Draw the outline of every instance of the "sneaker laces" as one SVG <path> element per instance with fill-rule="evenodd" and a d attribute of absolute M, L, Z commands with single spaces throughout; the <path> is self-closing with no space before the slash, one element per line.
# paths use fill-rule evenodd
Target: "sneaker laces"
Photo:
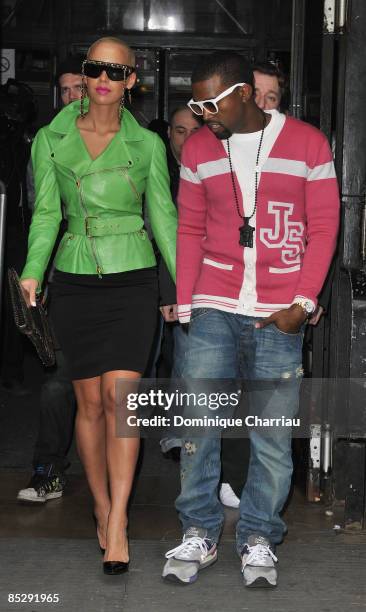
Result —
<path fill-rule="evenodd" d="M 60 485 L 60 479 L 58 475 L 53 475 L 49 477 L 42 483 L 41 487 L 45 492 L 46 493 L 53 492 L 54 488 Z"/>
<path fill-rule="evenodd" d="M 273 553 L 269 545 L 257 544 L 254 546 L 249 546 L 247 543 L 246 546 L 248 549 L 249 553 L 245 561 L 243 559 L 243 568 L 249 564 L 263 566 L 265 565 L 268 557 L 268 555 L 276 562 L 278 561 L 277 557 Z"/>
<path fill-rule="evenodd" d="M 180 557 L 184 559 L 184 558 L 189 559 L 192 553 L 199 548 L 202 554 L 207 555 L 209 549 L 207 543 L 202 537 L 196 536 L 190 537 L 186 540 L 184 535 L 182 543 L 173 549 L 172 549 L 165 554 L 165 557 L 169 559 L 169 558 L 173 557 L 178 553 L 180 553 Z"/>
<path fill-rule="evenodd" d="M 34 488 L 37 492 L 46 493 L 53 492 L 54 488 L 60 485 L 64 486 L 65 482 L 63 477 L 59 474 L 54 472 L 52 474 L 50 469 L 42 469 L 37 467 L 36 471 L 31 480 L 29 484 L 29 488 Z"/>

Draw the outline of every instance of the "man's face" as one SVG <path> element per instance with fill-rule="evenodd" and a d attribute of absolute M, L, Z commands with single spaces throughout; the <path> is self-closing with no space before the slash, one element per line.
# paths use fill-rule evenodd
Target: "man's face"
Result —
<path fill-rule="evenodd" d="M 278 109 L 281 99 L 281 95 L 279 83 L 277 77 L 263 74 L 257 71 L 254 71 L 255 91 L 255 101 L 258 107 L 264 110 Z"/>
<path fill-rule="evenodd" d="M 183 144 L 187 138 L 201 127 L 200 123 L 196 120 L 191 111 L 188 109 L 183 109 L 174 114 L 171 124 L 168 129 L 168 136 L 170 140 L 170 146 L 175 157 L 180 162 Z"/>
<path fill-rule="evenodd" d="M 219 111 L 213 114 L 204 109 L 202 118 L 204 122 L 217 138 L 224 139 L 230 137 L 232 133 L 245 131 L 245 106 L 243 102 L 243 95 L 244 88 L 251 87 L 246 85 L 234 89 L 234 91 L 227 96 L 221 99 L 217 104 Z M 230 87 L 231 84 L 224 84 L 219 75 L 215 75 L 204 81 L 194 83 L 192 87 L 193 98 L 196 102 L 211 99 L 216 97 Z"/>
<path fill-rule="evenodd" d="M 60 93 L 63 105 L 66 105 L 76 100 L 80 100 L 81 96 L 82 83 L 82 79 L 81 75 L 74 74 L 70 73 L 66 73 L 60 76 L 59 81 Z"/>

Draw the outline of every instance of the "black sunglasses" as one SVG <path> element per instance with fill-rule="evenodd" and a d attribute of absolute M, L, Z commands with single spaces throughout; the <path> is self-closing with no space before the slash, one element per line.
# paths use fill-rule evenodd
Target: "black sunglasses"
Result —
<path fill-rule="evenodd" d="M 90 78 L 97 78 L 105 71 L 109 79 L 113 81 L 119 81 L 126 80 L 127 77 L 135 71 L 135 68 L 127 65 L 106 62 L 94 60 L 84 60 L 82 67 L 82 74 Z"/>

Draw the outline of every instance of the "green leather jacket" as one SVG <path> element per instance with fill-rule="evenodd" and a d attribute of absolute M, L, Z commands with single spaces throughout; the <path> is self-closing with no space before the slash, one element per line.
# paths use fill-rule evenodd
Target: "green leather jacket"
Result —
<path fill-rule="evenodd" d="M 151 243 L 143 227 L 142 208 L 142 195 L 145 194 L 148 216 L 155 239 L 171 275 L 175 280 L 175 258 L 177 213 L 171 198 L 165 148 L 158 135 L 141 127 L 129 112 L 125 109 L 121 128 L 105 150 L 95 160 L 91 159 L 76 124 L 79 113 L 79 103 L 75 102 L 64 108 L 49 125 L 38 131 L 32 149 L 36 196 L 35 208 L 30 229 L 28 245 L 28 255 L 22 278 L 35 278 L 41 284 L 57 237 L 62 216 L 61 199 L 64 204 L 68 223 L 68 230 L 61 240 L 55 259 L 55 268 L 67 272 L 85 274 L 113 273 L 154 266 L 156 262 Z"/>

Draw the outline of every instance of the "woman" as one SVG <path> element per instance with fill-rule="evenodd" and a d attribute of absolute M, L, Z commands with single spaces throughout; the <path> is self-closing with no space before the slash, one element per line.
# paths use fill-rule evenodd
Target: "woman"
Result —
<path fill-rule="evenodd" d="M 116 438 L 115 382 L 119 378 L 138 380 L 144 372 L 154 333 L 158 301 L 155 259 L 151 244 L 143 228 L 141 197 L 145 192 L 149 217 L 156 241 L 173 278 L 175 274 L 176 209 L 171 201 L 164 146 L 157 135 L 140 127 L 124 106 L 125 93 L 132 88 L 136 80 L 134 55 L 131 49 L 117 38 L 102 38 L 92 45 L 83 64 L 83 93 L 81 102 L 71 104 L 58 114 L 52 122 L 38 132 L 32 151 L 37 197 L 29 238 L 28 258 L 22 276 L 22 285 L 28 301 L 33 305 L 56 240 L 61 218 L 60 198 L 64 203 L 69 226 L 56 253 L 54 279 L 51 290 L 51 316 L 57 337 L 68 363 L 77 399 L 76 435 L 79 452 L 94 499 L 94 510 L 100 547 L 104 550 L 104 572 L 110 574 L 126 572 L 128 566 L 127 509 L 139 447 L 138 438 Z M 86 87 L 89 101 L 85 97 Z"/>

